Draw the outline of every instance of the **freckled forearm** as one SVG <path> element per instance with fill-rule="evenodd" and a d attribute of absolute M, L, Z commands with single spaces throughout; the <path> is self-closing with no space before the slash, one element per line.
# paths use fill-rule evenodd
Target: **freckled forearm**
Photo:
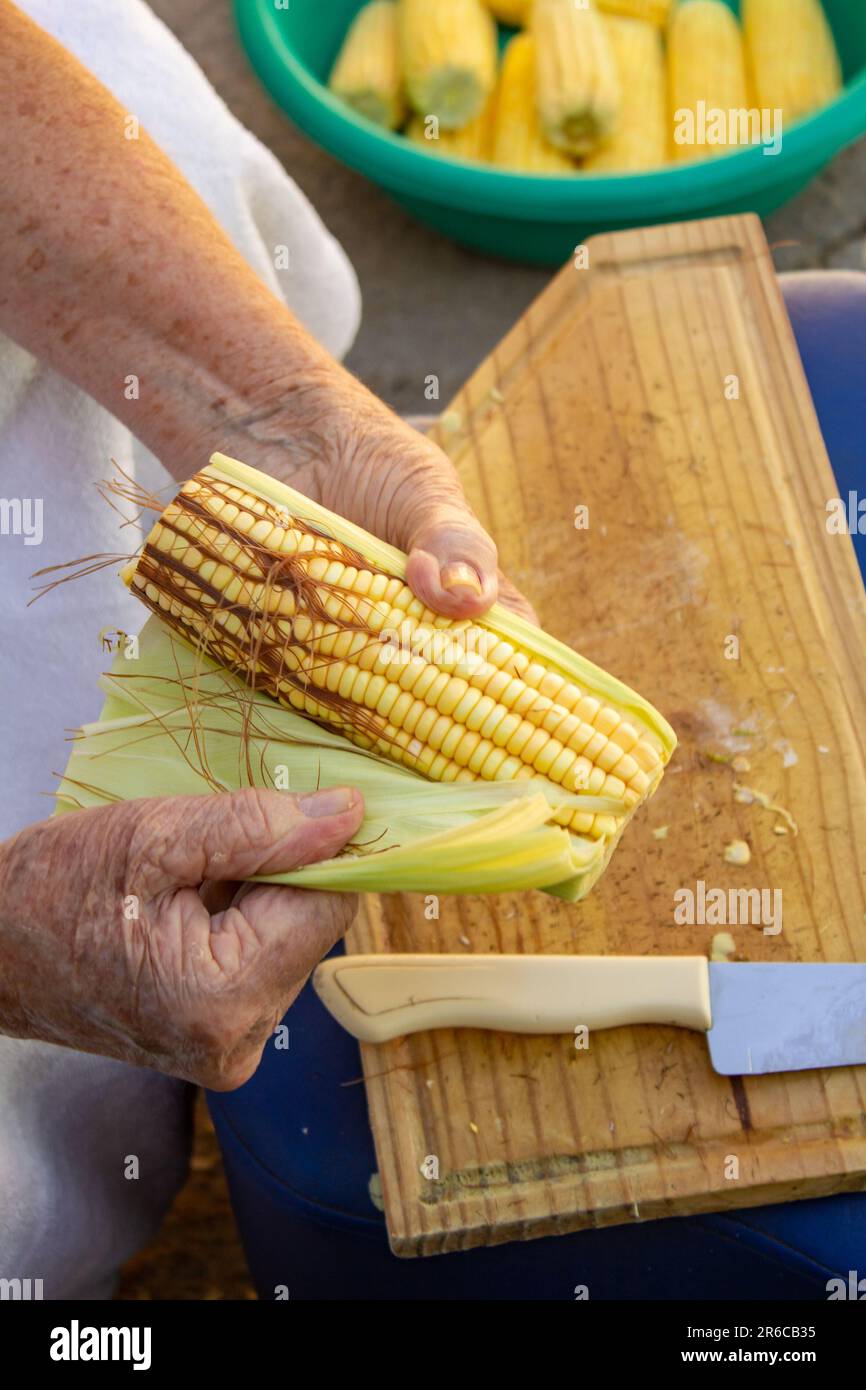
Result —
<path fill-rule="evenodd" d="M 269 468 L 291 450 L 295 465 L 338 458 L 354 417 L 383 423 L 390 413 L 316 343 L 238 254 L 201 200 L 143 129 L 130 140 L 129 113 L 65 50 L 5 0 L 0 2 L 0 166 L 0 329 L 92 395 L 121 420 L 180 477 L 195 469 L 211 447 L 231 449 L 233 437 L 242 438 L 248 460 Z"/>

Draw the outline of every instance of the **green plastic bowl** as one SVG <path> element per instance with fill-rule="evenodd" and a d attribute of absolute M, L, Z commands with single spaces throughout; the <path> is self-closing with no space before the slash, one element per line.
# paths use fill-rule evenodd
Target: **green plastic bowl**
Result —
<path fill-rule="evenodd" d="M 723 157 L 643 174 L 578 176 L 523 175 L 429 155 L 404 138 L 379 129 L 331 95 L 324 84 L 350 22 L 364 0 L 287 0 L 234 0 L 241 39 L 262 82 L 298 126 L 343 163 L 369 177 L 424 222 L 457 241 L 495 255 L 532 264 L 561 265 L 589 234 L 626 227 L 748 211 L 766 215 L 800 192 L 842 148 L 866 131 L 866 0 L 824 0 L 842 58 L 847 87 L 835 102 L 785 132 L 780 154 L 767 157 L 758 146 Z"/>

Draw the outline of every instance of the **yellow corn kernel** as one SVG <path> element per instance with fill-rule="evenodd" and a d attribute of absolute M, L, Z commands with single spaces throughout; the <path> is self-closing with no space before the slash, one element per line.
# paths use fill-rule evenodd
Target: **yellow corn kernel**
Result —
<path fill-rule="evenodd" d="M 668 154 L 666 73 L 661 29 L 643 20 L 604 14 L 603 21 L 616 62 L 622 96 L 622 109 L 619 125 L 612 139 L 586 159 L 583 167 L 586 173 L 627 172 L 656 169 L 667 163 Z"/>
<path fill-rule="evenodd" d="M 397 5 L 393 0 L 371 0 L 357 15 L 349 30 L 333 67 L 329 81 L 330 90 L 371 121 L 390 129 L 399 128 L 405 117 L 405 104 L 398 44 Z"/>
<path fill-rule="evenodd" d="M 614 134 L 620 116 L 621 96 L 614 58 L 599 14 L 594 7 L 576 7 L 573 0 L 536 0 L 532 13 L 532 31 L 536 40 L 536 71 L 538 107 L 543 131 L 550 142 L 576 156 L 589 154 Z"/>

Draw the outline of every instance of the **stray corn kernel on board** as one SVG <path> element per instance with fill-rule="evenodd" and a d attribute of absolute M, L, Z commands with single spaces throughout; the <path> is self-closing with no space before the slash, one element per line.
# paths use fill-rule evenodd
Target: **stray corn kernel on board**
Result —
<path fill-rule="evenodd" d="M 370 120 L 406 136 L 435 157 L 469 160 L 524 173 L 567 176 L 648 171 L 678 162 L 717 157 L 745 144 L 768 140 L 762 112 L 783 129 L 829 104 L 843 88 L 840 61 L 821 0 L 742 0 L 742 23 L 723 0 L 594 0 L 582 6 L 568 0 L 371 0 L 353 19 L 331 73 L 330 90 Z M 496 22 L 523 30 L 512 37 L 498 33 Z M 743 113 L 733 127 L 712 116 Z"/>

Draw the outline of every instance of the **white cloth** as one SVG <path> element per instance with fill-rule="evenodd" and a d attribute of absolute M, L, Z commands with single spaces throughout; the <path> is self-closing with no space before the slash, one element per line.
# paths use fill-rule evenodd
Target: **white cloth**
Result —
<path fill-rule="evenodd" d="M 118 518 L 96 493 L 95 482 L 112 474 L 112 458 L 152 490 L 170 481 L 162 468 L 105 410 L 11 342 L 0 337 L 0 499 L 42 499 L 42 544 L 27 544 L 24 535 L 0 534 L 0 733 L 5 754 L 0 801 L 0 839 L 51 813 L 50 791 L 68 756 L 65 731 L 97 716 L 101 701 L 95 682 L 104 665 L 98 634 L 102 628 L 137 630 L 143 615 L 111 569 L 58 589 L 27 611 L 35 569 L 91 554 L 134 550 L 138 538 L 131 529 L 118 532 Z M 185 1173 L 183 1084 L 123 1065 L 46 1045 L 0 1038 L 0 1278 L 43 1278 L 45 1297 L 105 1296 L 118 1265 L 150 1234 Z M 354 273 L 342 250 L 275 158 L 235 120 L 188 54 L 141 0 L 15 0 L 19 7 L 53 35 L 102 81 L 176 163 L 257 273 L 335 356 L 346 354 L 360 323 L 360 295 Z M 126 1180 L 121 1167 L 129 1154 L 140 1156 L 141 1178 Z M 275 269 L 275 247 L 288 246 L 288 270 Z"/>

